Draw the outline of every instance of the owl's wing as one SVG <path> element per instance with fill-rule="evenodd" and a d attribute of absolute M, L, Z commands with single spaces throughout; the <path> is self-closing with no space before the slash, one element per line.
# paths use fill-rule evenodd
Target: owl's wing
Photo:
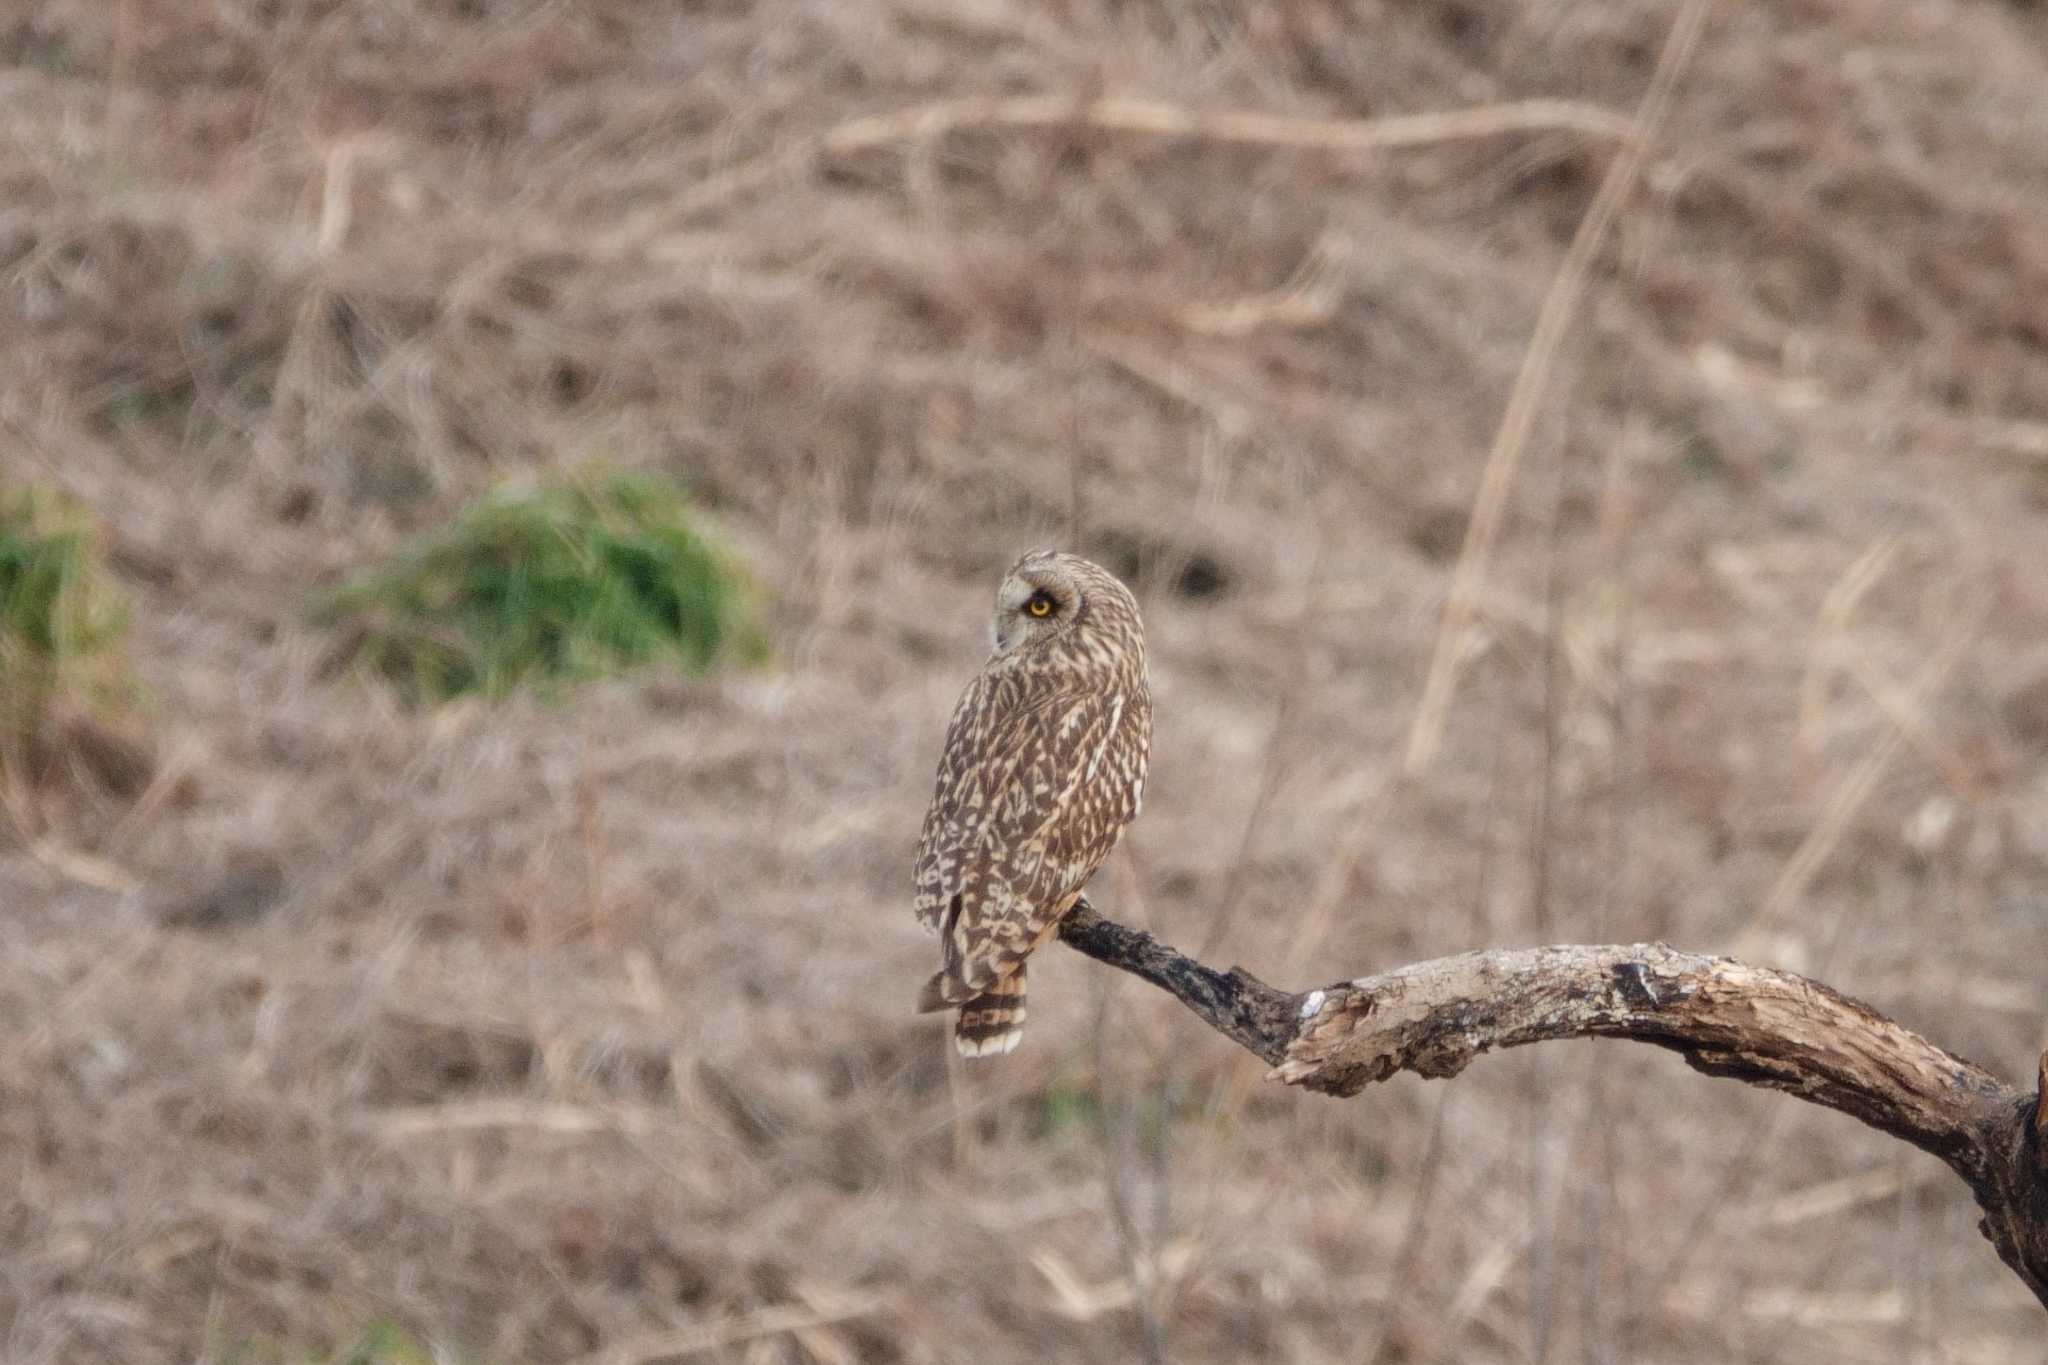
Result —
<path fill-rule="evenodd" d="M 943 935 L 947 974 L 972 989 L 992 984 L 1008 964 L 1025 957 L 1102 862 L 1136 809 L 1149 727 L 1149 698 L 1112 691 L 1027 697 L 1017 679 L 984 674 L 970 686 L 951 724 L 918 857 L 916 908 L 922 922 Z"/>
<path fill-rule="evenodd" d="M 1064 698 L 1024 698 L 1013 681 L 986 671 L 976 676 L 962 695 L 948 727 L 932 798 L 923 827 L 915 870 L 917 916 L 928 930 L 940 933 L 959 912 L 950 905 L 955 893 L 974 890 L 985 844 L 1015 834 L 1016 777 L 1037 740 L 1043 713 Z"/>

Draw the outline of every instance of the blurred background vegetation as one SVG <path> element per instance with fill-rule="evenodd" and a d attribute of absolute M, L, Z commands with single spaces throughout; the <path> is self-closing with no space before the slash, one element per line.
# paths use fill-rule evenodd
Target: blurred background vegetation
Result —
<path fill-rule="evenodd" d="M 1845 1120 L 1605 1044 L 1493 1057 L 1448 1086 L 1405 1079 L 1343 1104 L 1282 1091 L 1163 997 L 1053 950 L 1020 1053 L 966 1072 L 911 1004 L 934 951 L 908 913 L 909 864 L 947 714 L 981 657 L 996 576 L 1024 548 L 1071 545 L 1128 577 L 1145 609 L 1159 716 L 1146 812 L 1095 891 L 1105 912 L 1292 988 L 1482 944 L 1659 939 L 1810 972 L 2013 1079 L 2031 1075 L 2048 1022 L 2048 16 L 2004 0 L 1778 4 L 800 0 L 772 6 L 521 0 L 30 0 L 0 23 L 0 1018 L 0 1353 L 19 1361 L 1128 1361 L 2034 1361 L 2042 1322 L 1941 1167 Z"/>
<path fill-rule="evenodd" d="M 659 660 L 681 675 L 699 673 L 735 649 L 758 662 L 765 643 L 749 615 L 740 571 L 693 530 L 681 491 L 657 479 L 614 474 L 547 488 L 499 490 L 462 509 L 450 524 L 424 532 L 379 564 L 318 599 L 315 617 L 350 632 L 353 661 L 413 702 L 433 702 L 476 691 L 496 701 L 524 683 L 601 678 Z"/>
<path fill-rule="evenodd" d="M 11 747 L 48 728 L 50 708 L 67 698 L 87 702 L 100 698 L 111 678 L 93 672 L 118 641 L 127 623 L 125 612 L 99 552 L 92 521 L 80 508 L 47 488 L 28 483 L 4 489 L 6 501 L 0 504 L 0 664 L 9 683 L 5 731 Z"/>

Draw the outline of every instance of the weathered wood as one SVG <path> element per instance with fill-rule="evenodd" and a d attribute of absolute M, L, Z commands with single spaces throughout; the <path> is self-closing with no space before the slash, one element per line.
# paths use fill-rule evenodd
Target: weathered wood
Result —
<path fill-rule="evenodd" d="M 1238 968 L 1220 974 L 1145 933 L 1102 918 L 1083 896 L 1060 923 L 1059 935 L 1064 942 L 1085 954 L 1136 975 L 1173 994 L 1217 1030 L 1275 1066 L 1281 1063 L 1299 1028 L 1298 997 L 1273 989 Z"/>
<path fill-rule="evenodd" d="M 1238 968 L 1220 974 L 1144 933 L 1105 920 L 1083 899 L 1061 926 L 1061 939 L 1094 958 L 1145 978 L 1178 998 L 1213 1027 L 1273 1065 L 1272 1079 L 1344 1097 L 1402 1071 L 1438 1078 L 1454 1077 L 1484 1051 L 1570 1037 L 1630 1039 L 1673 1050 L 1698 1071 L 1788 1093 L 1846 1114 L 1941 1158 L 1971 1187 L 1985 1216 L 1979 1226 L 2002 1258 L 2048 1307 L 2048 1055 L 2043 1055 L 2035 1094 L 2027 1094 L 1860 1003 L 1808 978 L 1727 959 L 1683 953 L 1661 943 L 1469 952 L 1293 995 L 1266 985 Z"/>

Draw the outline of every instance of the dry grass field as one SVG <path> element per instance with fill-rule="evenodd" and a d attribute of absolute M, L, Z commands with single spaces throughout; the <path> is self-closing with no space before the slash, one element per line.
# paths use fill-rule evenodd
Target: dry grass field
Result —
<path fill-rule="evenodd" d="M 90 512 L 129 612 L 127 692 L 105 705 L 60 700 L 7 771 L 0 835 L 0 1358 L 9 1362 L 1120 1361 L 2019 1363 L 2048 1361 L 2048 1320 L 1979 1236 L 1968 1195 L 1936 1162 L 1842 1118 L 1606 1042 L 1508 1052 L 1445 1084 L 1403 1078 L 1344 1103 L 1284 1090 L 1168 999 L 1055 945 L 1034 975 L 1031 1035 L 1000 1064 L 950 1064 L 941 1020 L 909 1012 L 935 951 L 909 915 L 909 862 L 949 707 L 984 652 L 989 594 L 1017 551 L 1070 544 L 1130 575 L 1147 615 L 1158 717 L 1147 809 L 1095 892 L 1104 913 L 1290 988 L 1481 945 L 1656 939 L 1810 972 L 2017 1082 L 2048 1041 L 2048 18 L 2019 0 L 1719 3 L 1688 46 L 1676 0 L 1190 0 L 354 0 L 18 0 L 0 13 L 0 480 L 58 489 Z M 308 602 L 491 487 L 599 466 L 675 476 L 760 587 L 770 662 L 687 677 L 657 668 L 551 696 L 415 707 L 360 675 Z"/>

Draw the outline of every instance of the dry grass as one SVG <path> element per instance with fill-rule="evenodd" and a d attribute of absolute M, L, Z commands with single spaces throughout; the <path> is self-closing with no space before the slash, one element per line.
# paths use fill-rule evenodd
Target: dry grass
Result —
<path fill-rule="evenodd" d="M 1278 1092 L 1158 999 L 1068 958 L 1044 971 L 1027 1048 L 950 1084 L 937 1026 L 907 1013 L 930 949 L 906 911 L 907 862 L 946 711 L 975 659 L 994 573 L 1029 543 L 1072 542 L 1134 575 L 1149 619 L 1160 713 L 1152 791 L 1103 906 L 1289 984 L 1483 943 L 1652 936 L 1815 970 L 2008 1076 L 2029 1075 L 2048 1015 L 2048 462 L 2047 19 L 2008 4 L 1717 6 L 1652 139 L 1626 135 L 1679 7 L 1669 4 L 1183 6 L 804 0 L 782 6 L 49 0 L 0 23 L 0 476 L 48 479 L 93 509 L 127 594 L 157 761 L 135 791 L 14 811 L 0 853 L 0 1354 L 19 1361 L 222 1359 L 250 1342 L 317 1357 L 385 1320 L 468 1361 L 1114 1359 L 1239 1359 L 2017 1362 L 2038 1355 L 2041 1320 L 1978 1237 L 1962 1194 L 1873 1133 L 1616 1048 L 1553 1049 L 1341 1105 Z M 596 460 L 681 477 L 759 570 L 779 672 L 603 683 L 563 705 L 404 707 L 324 674 L 336 645 L 304 603 L 500 479 Z M 1545 302 L 1613 159 L 1643 155 L 1556 343 L 1474 584 L 1432 763 L 1400 771 L 1486 460 Z"/>

